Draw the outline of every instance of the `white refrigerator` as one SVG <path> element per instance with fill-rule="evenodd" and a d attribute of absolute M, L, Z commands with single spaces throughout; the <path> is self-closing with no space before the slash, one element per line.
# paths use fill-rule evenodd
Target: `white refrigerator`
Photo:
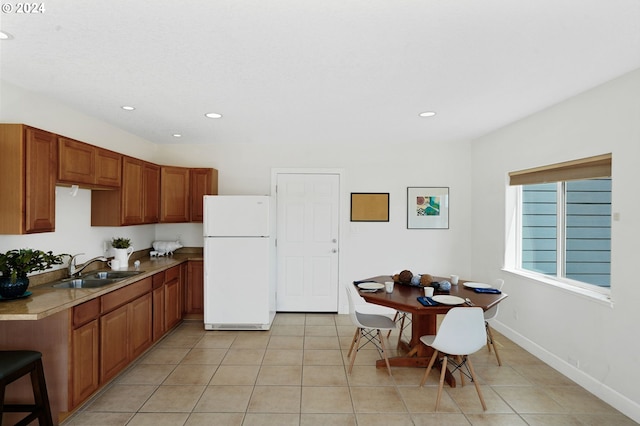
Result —
<path fill-rule="evenodd" d="M 275 255 L 274 218 L 270 196 L 239 196 L 204 196 L 204 324 L 206 330 L 268 330 L 275 316 L 276 302 Z"/>

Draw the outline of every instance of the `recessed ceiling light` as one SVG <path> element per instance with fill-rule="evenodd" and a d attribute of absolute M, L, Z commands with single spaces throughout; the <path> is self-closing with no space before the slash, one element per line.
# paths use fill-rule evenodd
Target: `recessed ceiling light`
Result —
<path fill-rule="evenodd" d="M 0 31 L 0 40 L 8 40 L 13 38 L 10 34 L 3 31 Z"/>
<path fill-rule="evenodd" d="M 216 119 L 222 118 L 222 115 L 218 113 L 214 113 L 212 112 L 210 113 L 206 113 L 205 116 L 209 118 Z"/>
<path fill-rule="evenodd" d="M 436 112 L 431 111 L 427 111 L 419 114 L 420 117 L 431 117 L 436 115 Z"/>
<path fill-rule="evenodd" d="M 122 109 L 127 111 L 131 111 L 135 110 L 135 107 L 131 106 L 126 106 L 126 105 L 121 107 Z"/>
<path fill-rule="evenodd" d="M 171 135 L 176 138 L 181 138 L 182 136 L 182 134 L 174 133 L 176 134 Z"/>

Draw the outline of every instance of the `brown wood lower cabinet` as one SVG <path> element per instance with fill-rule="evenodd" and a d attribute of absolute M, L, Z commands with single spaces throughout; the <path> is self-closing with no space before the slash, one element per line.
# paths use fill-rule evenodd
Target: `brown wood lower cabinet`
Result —
<path fill-rule="evenodd" d="M 204 309 L 204 297 L 203 293 L 204 289 L 204 282 L 203 261 L 195 260 L 190 260 L 187 267 L 188 271 L 185 287 L 185 318 L 192 319 L 203 319 Z"/>
<path fill-rule="evenodd" d="M 0 321 L 0 346 L 4 349 L 19 349 L 28 348 L 42 352 L 52 413 L 55 423 L 65 420 L 68 415 L 98 391 L 182 319 L 183 291 L 182 282 L 186 264 L 180 264 L 96 298 L 36 321 L 30 320 Z M 11 395 L 17 402 L 32 403 L 31 383 L 27 380 L 21 380 L 11 385 Z"/>
<path fill-rule="evenodd" d="M 182 317 L 181 283 L 181 266 L 175 266 L 165 271 L 165 326 L 166 330 L 170 329 L 178 323 L 179 323 Z"/>
<path fill-rule="evenodd" d="M 152 328 L 153 340 L 154 342 L 163 336 L 166 330 L 165 323 L 165 293 L 164 286 L 165 276 L 164 271 L 154 275 L 152 278 L 153 283 L 152 300 L 153 311 L 152 314 L 153 318 L 152 323 Z"/>
<path fill-rule="evenodd" d="M 77 406 L 99 388 L 99 327 L 98 320 L 93 320 L 88 323 L 80 327 L 73 330 L 71 334 L 72 341 L 71 358 L 73 361 L 71 365 L 71 406 Z"/>
<path fill-rule="evenodd" d="M 124 368 L 129 363 L 128 346 L 129 317 L 128 310 L 128 306 L 126 305 L 101 316 L 100 321 L 100 379 L 102 383 L 108 381 Z"/>
<path fill-rule="evenodd" d="M 164 296 L 164 272 L 161 272 L 73 308 L 71 317 L 70 362 L 69 382 L 70 390 L 70 409 L 77 407 L 103 385 L 114 377 L 152 345 L 153 341 L 159 339 L 169 328 L 164 326 L 165 301 Z M 155 291 L 152 284 L 160 279 L 161 286 Z M 158 315 L 161 320 L 160 327 L 157 327 Z M 171 325 L 177 324 L 181 317 Z"/>

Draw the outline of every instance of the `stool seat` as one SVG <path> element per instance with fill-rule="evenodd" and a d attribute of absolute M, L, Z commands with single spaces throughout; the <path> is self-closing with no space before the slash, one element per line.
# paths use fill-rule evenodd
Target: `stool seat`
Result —
<path fill-rule="evenodd" d="M 16 425 L 27 425 L 37 419 L 40 425 L 53 425 L 47 391 L 42 361 L 42 355 L 40 352 L 28 350 L 17 350 L 13 351 L 0 351 L 0 424 L 4 424 L 2 420 L 3 413 L 8 412 L 29 413 L 26 417 L 19 421 Z M 30 375 L 35 404 L 5 404 L 4 401 L 6 386 L 18 379 L 28 374 Z"/>
<path fill-rule="evenodd" d="M 0 351 L 0 379 L 3 379 L 16 371 L 25 367 L 32 363 L 41 359 L 41 353 L 36 351 L 23 350 L 19 351 Z"/>

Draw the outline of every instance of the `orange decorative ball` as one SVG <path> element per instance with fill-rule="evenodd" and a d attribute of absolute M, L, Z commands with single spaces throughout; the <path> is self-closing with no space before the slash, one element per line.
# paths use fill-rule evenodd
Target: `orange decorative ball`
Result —
<path fill-rule="evenodd" d="M 421 276 L 420 283 L 423 286 L 429 286 L 434 280 L 434 278 L 429 274 L 424 274 Z"/>

